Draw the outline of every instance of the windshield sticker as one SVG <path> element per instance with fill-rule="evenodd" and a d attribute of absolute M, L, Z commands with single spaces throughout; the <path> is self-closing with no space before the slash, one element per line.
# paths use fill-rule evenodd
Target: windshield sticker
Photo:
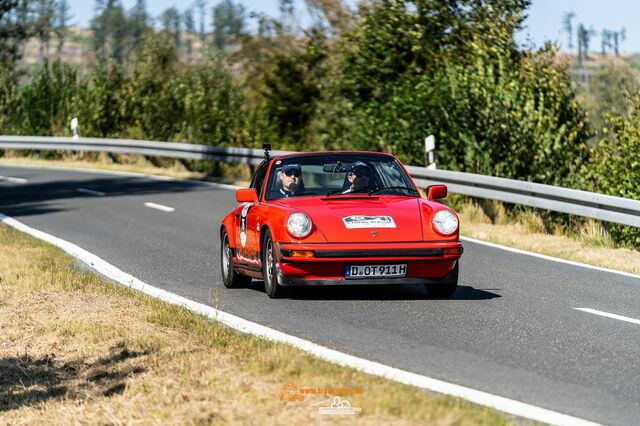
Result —
<path fill-rule="evenodd" d="M 392 217 L 388 216 L 351 216 L 342 218 L 343 223 L 347 229 L 377 228 L 396 228 L 396 225 Z"/>

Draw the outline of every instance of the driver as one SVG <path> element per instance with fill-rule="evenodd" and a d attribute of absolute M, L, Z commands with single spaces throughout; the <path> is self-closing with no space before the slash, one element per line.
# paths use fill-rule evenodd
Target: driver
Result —
<path fill-rule="evenodd" d="M 342 193 L 344 194 L 367 188 L 370 186 L 370 182 L 372 173 L 370 167 L 365 163 L 361 161 L 356 161 L 352 166 L 350 170 L 347 174 L 347 180 L 350 186 Z"/>
<path fill-rule="evenodd" d="M 282 196 L 287 197 L 298 195 L 303 191 L 302 177 L 301 174 L 301 164 L 287 164 L 283 166 L 279 176 L 283 187 L 278 190 Z"/>

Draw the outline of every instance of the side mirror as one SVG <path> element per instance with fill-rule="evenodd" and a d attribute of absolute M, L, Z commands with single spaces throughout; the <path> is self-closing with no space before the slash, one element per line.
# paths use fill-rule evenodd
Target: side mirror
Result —
<path fill-rule="evenodd" d="M 432 201 L 433 200 L 446 198 L 448 194 L 448 190 L 446 185 L 432 185 L 427 188 L 427 199 Z"/>
<path fill-rule="evenodd" d="M 255 188 L 244 188 L 236 190 L 236 200 L 239 202 L 257 202 L 258 198 L 257 193 Z"/>

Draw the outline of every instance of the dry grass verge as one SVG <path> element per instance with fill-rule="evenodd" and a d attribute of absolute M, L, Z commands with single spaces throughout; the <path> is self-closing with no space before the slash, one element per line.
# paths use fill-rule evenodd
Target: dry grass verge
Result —
<path fill-rule="evenodd" d="M 291 347 L 238 333 L 190 312 L 104 281 L 95 275 L 79 269 L 72 259 L 59 250 L 5 226 L 0 225 L 0 397 L 0 424 L 269 424 L 326 423 L 467 425 L 508 423 L 507 417 L 491 409 L 479 407 L 462 400 L 436 395 L 327 363 Z M 310 407 L 312 402 L 325 400 L 323 395 L 307 395 L 304 401 L 279 400 L 285 383 L 312 388 L 360 388 L 363 392 L 344 398 L 362 410 L 354 417 L 320 416 L 318 406 Z"/>
<path fill-rule="evenodd" d="M 587 221 L 574 233 L 570 235 L 559 234 L 555 235 L 550 234 L 542 218 L 535 211 L 526 211 L 514 217 L 508 217 L 500 203 L 493 203 L 495 214 L 490 217 L 480 206 L 467 201 L 458 211 L 460 218 L 462 235 L 477 239 L 524 250 L 578 262 L 606 268 L 640 274 L 640 252 L 631 249 L 616 247 L 601 225 L 595 221 Z"/>

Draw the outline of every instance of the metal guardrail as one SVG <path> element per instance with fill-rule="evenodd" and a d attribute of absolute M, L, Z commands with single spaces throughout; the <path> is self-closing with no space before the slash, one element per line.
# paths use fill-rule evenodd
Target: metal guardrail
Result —
<path fill-rule="evenodd" d="M 235 147 L 218 147 L 183 143 L 121 139 L 83 138 L 27 136 L 0 136 L 0 149 L 64 150 L 75 151 L 102 152 L 130 154 L 136 154 L 148 156 L 164 157 L 187 160 L 212 160 L 233 163 L 258 164 L 264 159 L 264 151 L 256 149 Z M 279 155 L 287 151 L 272 151 L 272 155 Z"/>
<path fill-rule="evenodd" d="M 640 228 L 640 200 L 635 200 L 529 182 L 468 173 L 440 170 L 429 170 L 423 167 L 407 166 L 407 169 L 419 186 L 426 186 L 439 183 L 446 184 L 450 192 L 474 197 L 490 199 L 560 212 Z M 68 150 L 136 154 L 190 160 L 213 160 L 231 163 L 258 164 L 262 161 L 264 154 L 262 150 L 246 148 L 220 147 L 168 142 L 112 139 L 17 136 L 0 136 L 0 149 Z M 273 156 L 289 153 L 288 151 L 272 151 Z"/>

